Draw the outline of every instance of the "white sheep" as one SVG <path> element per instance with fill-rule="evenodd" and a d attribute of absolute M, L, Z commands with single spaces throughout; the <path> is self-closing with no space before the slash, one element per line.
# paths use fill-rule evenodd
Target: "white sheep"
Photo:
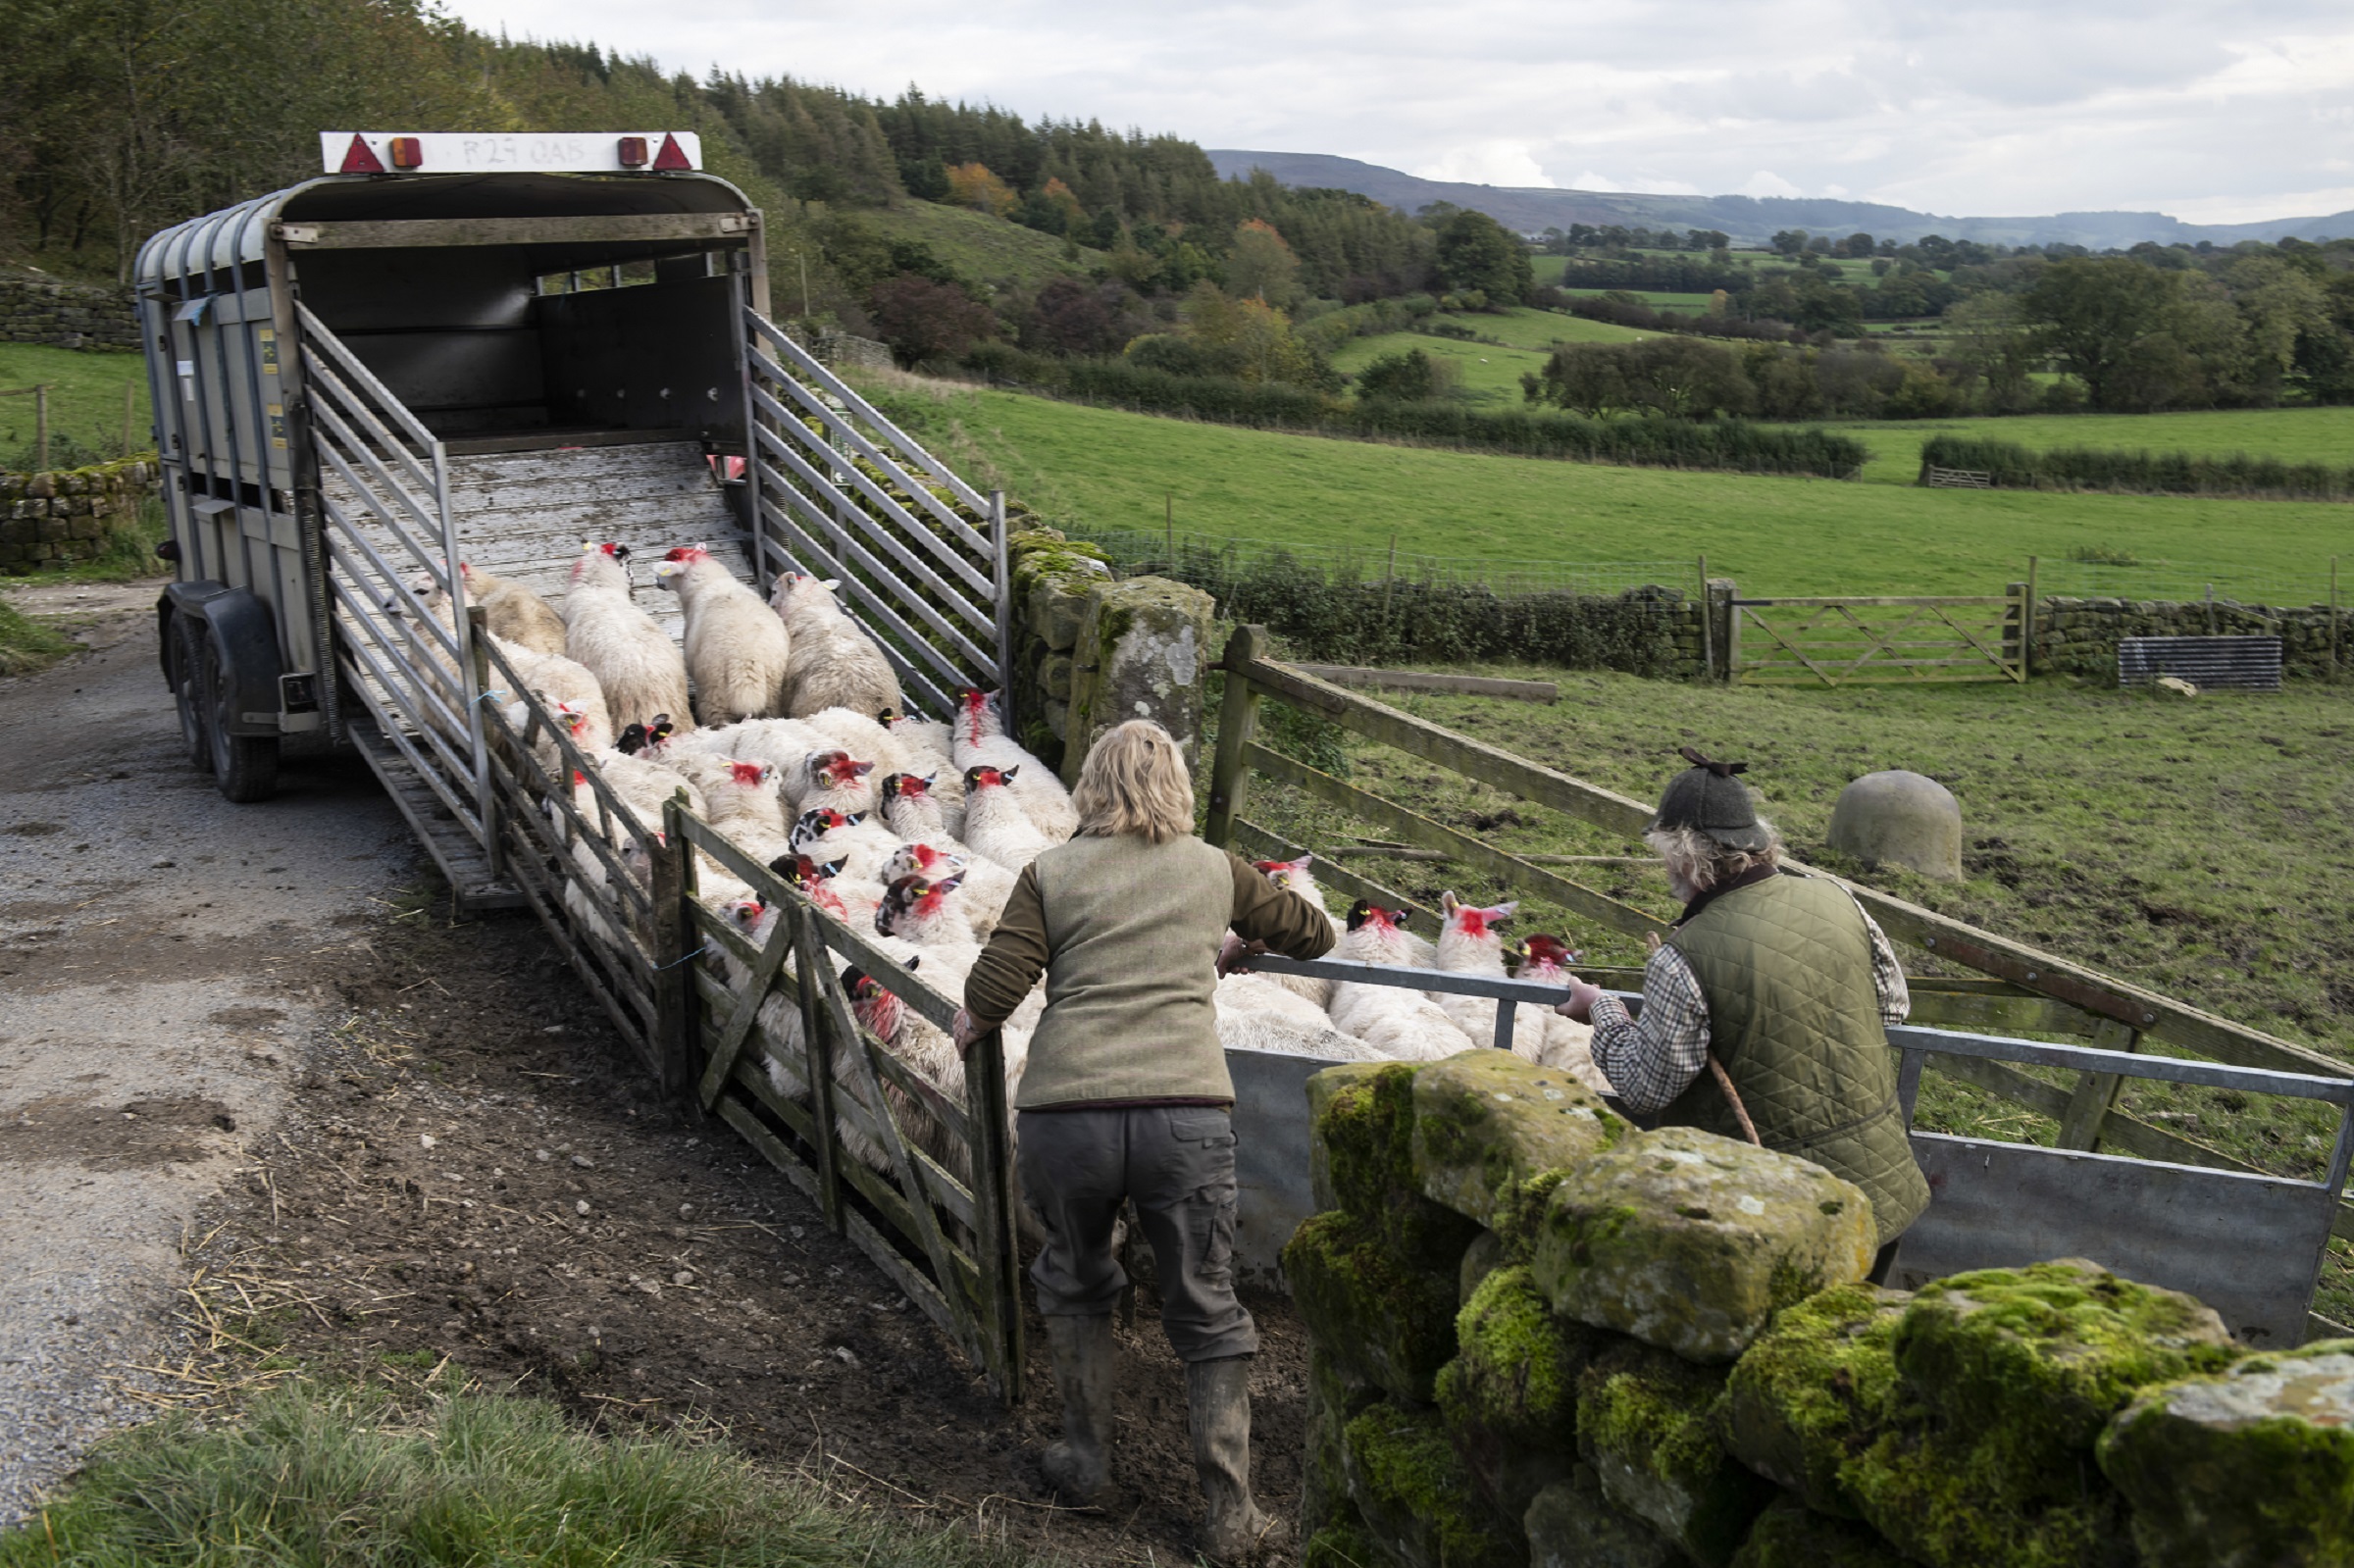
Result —
<path fill-rule="evenodd" d="M 615 725 L 648 722 L 657 714 L 668 714 L 679 731 L 694 729 L 690 706 L 686 665 L 679 649 L 653 620 L 631 602 L 631 583 L 625 566 L 626 546 L 588 544 L 573 566 L 564 609 L 567 631 L 565 654 L 596 676 Z"/>
<path fill-rule="evenodd" d="M 862 631 L 835 599 L 839 580 L 817 580 L 797 573 L 779 577 L 772 590 L 771 603 L 786 627 L 791 642 L 786 712 L 797 718 L 837 706 L 872 716 L 903 707 L 898 681 L 882 649 Z"/>
<path fill-rule="evenodd" d="M 799 719 L 770 718 L 746 721 L 727 728 L 725 733 L 731 737 L 730 753 L 739 759 L 768 763 L 776 769 L 780 789 L 811 754 L 831 749 L 824 735 Z"/>
<path fill-rule="evenodd" d="M 786 770 L 780 777 L 781 794 L 788 808 L 795 814 L 814 809 L 831 809 L 859 815 L 874 811 L 879 804 L 879 777 L 876 762 L 852 758 L 848 752 L 837 748 L 808 753 L 796 767 Z"/>
<path fill-rule="evenodd" d="M 701 546 L 679 546 L 670 551 L 655 573 L 659 584 L 679 594 L 684 622 L 684 657 L 694 687 L 696 717 L 707 726 L 783 713 L 790 647 L 786 625 L 748 588 Z"/>
<path fill-rule="evenodd" d="M 979 856 L 1017 873 L 1051 845 L 1046 835 L 1036 826 L 1012 791 L 1017 770 L 1000 770 L 993 766 L 974 766 L 965 775 L 966 807 L 964 842 Z"/>
<path fill-rule="evenodd" d="M 923 778 L 940 808 L 945 828 L 953 836 L 961 840 L 964 806 L 961 771 L 954 766 L 947 724 L 905 716 L 891 719 L 886 725 L 900 753 L 896 771 Z"/>
<path fill-rule="evenodd" d="M 1337 941 L 1344 930 L 1342 923 L 1333 918 L 1310 869 L 1313 854 L 1304 854 L 1293 861 L 1254 861 L 1254 866 L 1275 885 L 1298 893 L 1325 914 Z M 1320 1009 L 1329 1009 L 1334 982 L 1326 980 L 1285 975 L 1261 977 L 1277 986 L 1308 1000 Z"/>
<path fill-rule="evenodd" d="M 541 654 L 565 655 L 568 632 L 564 619 L 537 593 L 523 583 L 498 578 L 461 561 L 459 572 L 467 601 L 485 610 L 485 624 L 492 635 Z"/>
<path fill-rule="evenodd" d="M 1067 790 L 1053 772 L 1003 733 L 1003 715 L 998 695 L 968 689 L 952 727 L 950 748 L 955 770 L 969 782 L 971 770 L 978 766 L 995 767 L 1007 775 L 1026 815 L 1050 844 L 1068 840 L 1077 831 L 1077 813 Z"/>
<path fill-rule="evenodd" d="M 985 942 L 994 932 L 1016 882 L 1015 874 L 987 860 L 928 841 L 902 842 L 883 864 L 880 874 L 887 885 L 909 875 L 931 881 L 960 874 L 964 879 L 959 901 L 976 938 Z"/>
<path fill-rule="evenodd" d="M 1335 986 L 1330 1012 L 1335 1028 L 1359 1038 L 1388 1058 L 1403 1060 L 1439 1060 L 1474 1047 L 1475 1042 L 1422 992 L 1405 987 L 1344 980 Z M 1348 915 L 1347 929 L 1331 956 L 1385 967 L 1424 967 L 1410 964 L 1413 954 L 1401 924 L 1405 911 L 1391 911 L 1358 899 Z"/>
<path fill-rule="evenodd" d="M 792 827 L 789 837 L 792 851 L 821 863 L 838 863 L 851 879 L 888 884 L 882 869 L 902 845 L 885 826 L 862 813 L 845 813 L 832 808 L 817 807 L 801 813 Z"/>
<path fill-rule="evenodd" d="M 1592 1028 L 1546 1009 L 1542 1047 L 1535 1059 L 1544 1066 L 1568 1073 L 1599 1093 L 1616 1092 L 1594 1060 L 1591 1053 Z M 1566 987 L 1572 975 L 1567 966 L 1578 956 L 1559 937 L 1541 934 L 1530 936 L 1524 945 L 1524 958 L 1514 978 Z M 1526 1026 L 1516 1021 L 1516 1032 Z"/>
<path fill-rule="evenodd" d="M 1502 936 L 1496 928 L 1518 912 L 1516 900 L 1485 908 L 1460 903 L 1451 891 L 1442 894 L 1443 927 L 1436 948 L 1436 968 L 1449 972 L 1507 979 Z M 1432 991 L 1429 996 L 1476 1042 L 1485 1046 L 1493 1043 L 1499 1003 L 1494 999 Z M 1533 1062 L 1541 1059 L 1550 1010 L 1531 1004 L 1514 1004 L 1512 1052 Z"/>

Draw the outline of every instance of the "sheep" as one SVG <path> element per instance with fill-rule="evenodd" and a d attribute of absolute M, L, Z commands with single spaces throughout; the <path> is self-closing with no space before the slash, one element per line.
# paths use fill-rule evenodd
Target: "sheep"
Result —
<path fill-rule="evenodd" d="M 887 884 L 881 870 L 901 844 L 881 823 L 872 821 L 864 814 L 852 814 L 818 806 L 800 814 L 789 835 L 793 853 L 806 855 L 818 862 L 840 862 L 851 878 Z"/>
<path fill-rule="evenodd" d="M 776 786 L 776 770 L 772 764 L 726 757 L 715 757 L 704 751 L 670 749 L 664 763 L 693 782 L 706 803 L 706 822 L 733 839 L 742 831 L 781 838 L 789 834 Z"/>
<path fill-rule="evenodd" d="M 601 547 L 588 544 L 573 566 L 565 602 L 566 655 L 588 669 L 601 684 L 613 722 L 625 725 L 669 713 L 681 731 L 692 730 L 686 665 L 680 651 L 651 618 L 631 603 L 626 547 L 609 543 Z"/>
<path fill-rule="evenodd" d="M 897 771 L 923 777 L 940 809 L 945 829 L 953 836 L 961 840 L 963 830 L 964 802 L 961 771 L 954 766 L 947 724 L 942 722 L 921 720 L 910 716 L 888 719 L 885 725 L 899 752 Z"/>
<path fill-rule="evenodd" d="M 1254 866 L 1275 885 L 1298 893 L 1323 912 L 1337 938 L 1343 934 L 1342 924 L 1331 916 L 1321 890 L 1310 870 L 1312 855 L 1304 854 L 1292 861 L 1255 861 Z M 1298 976 L 1267 976 L 1270 982 L 1306 999 L 1320 1008 L 1329 1008 L 1334 982 Z"/>
<path fill-rule="evenodd" d="M 876 762 L 856 759 L 839 748 L 808 753 L 795 765 L 781 773 L 781 793 L 788 807 L 796 814 L 812 809 L 829 808 L 848 813 L 866 814 L 880 804 Z"/>
<path fill-rule="evenodd" d="M 731 754 L 742 760 L 764 762 L 775 766 L 781 789 L 811 754 L 832 749 L 823 734 L 799 719 L 770 718 L 747 721 L 728 727 L 726 732 L 732 738 Z"/>
<path fill-rule="evenodd" d="M 825 745 L 818 749 L 841 749 L 856 757 L 874 761 L 881 773 L 905 771 L 911 759 L 907 748 L 890 728 L 872 718 L 840 706 L 819 711 L 798 720 L 825 737 Z"/>
<path fill-rule="evenodd" d="M 965 877 L 960 902 L 975 938 L 985 942 L 993 933 L 1015 885 L 1016 875 L 994 863 L 923 841 L 901 843 L 880 870 L 886 884 L 909 875 L 931 880 L 961 874 Z"/>
<path fill-rule="evenodd" d="M 569 631 L 563 618 L 537 593 L 521 582 L 500 579 L 461 561 L 459 571 L 466 599 L 485 610 L 485 623 L 491 635 L 542 655 L 565 656 Z"/>
<path fill-rule="evenodd" d="M 951 755 L 954 766 L 968 781 L 974 766 L 994 766 L 1013 782 L 1020 771 L 1015 793 L 1026 814 L 1050 844 L 1068 840 L 1077 831 L 1077 812 L 1059 779 L 1037 758 L 1003 733 L 1002 708 L 997 695 L 968 689 L 951 731 Z"/>
<path fill-rule="evenodd" d="M 1345 981 L 1336 985 L 1330 1011 L 1335 1028 L 1358 1037 L 1386 1058 L 1404 1060 L 1438 1060 L 1473 1048 L 1475 1042 L 1421 992 L 1398 986 Z M 1359 899 L 1351 908 L 1346 931 L 1332 956 L 1386 967 L 1410 967 L 1411 950 L 1400 925 L 1405 912 L 1387 910 Z"/>
<path fill-rule="evenodd" d="M 870 926 L 884 890 L 876 884 L 869 897 L 866 885 L 853 883 L 837 885 L 842 868 L 839 863 L 817 863 L 808 856 L 788 851 L 769 862 L 770 871 L 801 892 L 814 907 L 861 932 Z"/>
<path fill-rule="evenodd" d="M 881 648 L 856 625 L 834 597 L 841 582 L 792 574 L 778 578 L 770 601 L 788 631 L 791 645 L 785 712 L 797 718 L 839 706 L 869 716 L 904 706 L 897 680 Z"/>
<path fill-rule="evenodd" d="M 515 677 L 552 711 L 563 708 L 576 745 L 586 752 L 612 746 L 615 735 L 609 709 L 597 680 L 586 667 L 559 652 L 547 653 L 505 641 L 492 632 L 492 645 L 506 660 Z M 525 720 L 510 713 L 511 722 L 520 730 Z"/>
<path fill-rule="evenodd" d="M 790 645 L 785 623 L 702 546 L 679 546 L 656 569 L 657 583 L 679 594 L 683 614 L 685 662 L 695 691 L 697 718 L 707 726 L 783 713 Z"/>
<path fill-rule="evenodd" d="M 1546 1009 L 1544 1016 L 1543 1043 L 1535 1059 L 1544 1066 L 1567 1072 L 1588 1087 L 1603 1093 L 1616 1092 L 1591 1056 L 1592 1028 Z M 1542 984 L 1567 986 L 1571 974 L 1566 966 L 1578 957 L 1560 937 L 1542 934 L 1530 936 L 1524 946 L 1524 958 L 1514 977 Z"/>
<path fill-rule="evenodd" d="M 978 855 L 1015 873 L 1025 868 L 1051 844 L 1028 816 L 1010 789 L 1018 771 L 977 765 L 965 773 L 966 805 L 965 843 Z"/>
<path fill-rule="evenodd" d="M 1252 1049 L 1339 1061 L 1382 1059 L 1381 1052 L 1339 1031 L 1320 1007 L 1277 984 L 1274 977 L 1239 972 L 1221 978 L 1213 994 L 1220 1044 L 1229 1049 Z"/>
<path fill-rule="evenodd" d="M 1502 938 L 1495 928 L 1517 913 L 1516 901 L 1483 909 L 1458 902 L 1452 890 L 1442 894 L 1443 930 L 1436 946 L 1436 967 L 1449 972 L 1506 978 Z M 1494 999 L 1432 991 L 1431 997 L 1476 1043 L 1491 1044 L 1494 1038 L 1499 1003 Z M 1531 1061 L 1540 1060 L 1550 1011 L 1532 1004 L 1516 1004 L 1512 1048 L 1515 1054 Z"/>
<path fill-rule="evenodd" d="M 953 977 L 958 994 L 965 975 L 979 955 L 981 945 L 972 938 L 968 922 L 952 902 L 962 878 L 952 876 L 935 881 L 910 876 L 891 884 L 873 918 L 877 934 L 904 937 L 933 955 L 938 968 Z"/>

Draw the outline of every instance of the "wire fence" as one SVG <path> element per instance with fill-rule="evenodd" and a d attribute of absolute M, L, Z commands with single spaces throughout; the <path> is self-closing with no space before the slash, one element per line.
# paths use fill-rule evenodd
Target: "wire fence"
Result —
<path fill-rule="evenodd" d="M 1089 529 L 1084 534 L 1125 572 L 1165 574 L 1190 582 L 1285 568 L 1315 574 L 1336 584 L 1407 583 L 1449 588 L 1484 590 L 1501 598 L 1552 593 L 1610 599 L 1659 588 L 1656 601 L 1668 605 L 1699 596 L 1701 585 L 1696 560 L 1578 563 L 1539 559 L 1471 560 L 1386 548 L 1291 543 L 1175 530 L 1151 531 Z"/>

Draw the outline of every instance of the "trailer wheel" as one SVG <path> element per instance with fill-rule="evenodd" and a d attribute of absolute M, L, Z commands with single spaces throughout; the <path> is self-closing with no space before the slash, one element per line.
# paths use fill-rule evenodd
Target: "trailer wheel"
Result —
<path fill-rule="evenodd" d="M 206 717 L 208 709 L 201 683 L 207 645 L 201 621 L 184 612 L 172 616 L 169 648 L 172 683 L 184 752 L 190 767 L 210 772 L 214 766 L 213 747 Z"/>
<path fill-rule="evenodd" d="M 230 733 L 224 704 L 232 700 L 217 645 L 208 637 L 203 643 L 202 716 L 209 740 L 210 760 L 218 786 L 225 797 L 234 803 L 253 803 L 268 799 L 277 789 L 281 743 L 276 735 L 243 735 Z"/>

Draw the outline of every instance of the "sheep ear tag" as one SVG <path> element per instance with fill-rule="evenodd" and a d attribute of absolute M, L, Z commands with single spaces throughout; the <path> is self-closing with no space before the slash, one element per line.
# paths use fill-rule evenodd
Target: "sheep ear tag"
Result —
<path fill-rule="evenodd" d="M 1021 769 L 1019 764 L 1000 770 L 1000 782 L 1007 784 L 1011 784 Z"/>
<path fill-rule="evenodd" d="M 823 580 L 820 585 L 830 591 L 839 590 L 842 585 L 841 580 L 835 579 Z"/>

